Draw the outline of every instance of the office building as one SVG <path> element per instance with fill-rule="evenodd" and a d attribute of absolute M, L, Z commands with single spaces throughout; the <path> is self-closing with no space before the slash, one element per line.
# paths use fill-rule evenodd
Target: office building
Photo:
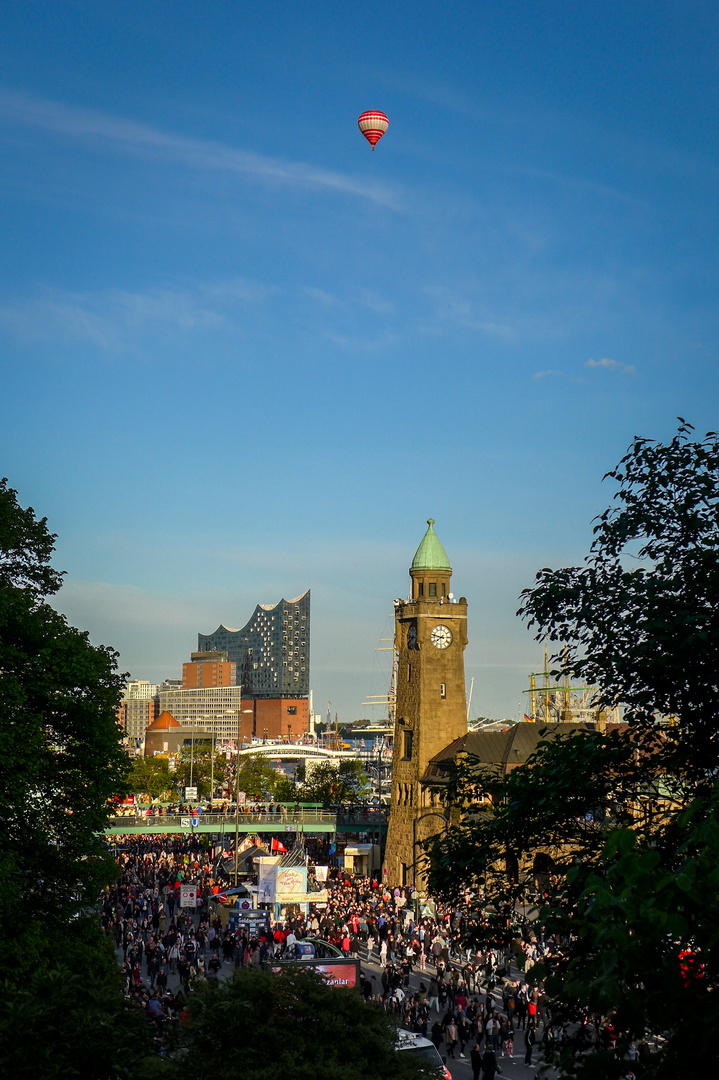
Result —
<path fill-rule="evenodd" d="M 135 680 L 127 682 L 120 705 L 118 714 L 119 722 L 132 746 L 137 747 L 141 744 L 145 736 L 146 727 L 159 716 L 159 711 L 157 698 L 158 686 L 147 681 Z"/>

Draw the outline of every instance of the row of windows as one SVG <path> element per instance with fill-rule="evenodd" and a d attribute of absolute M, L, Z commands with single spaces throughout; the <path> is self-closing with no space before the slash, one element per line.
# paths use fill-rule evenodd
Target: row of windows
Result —
<path fill-rule="evenodd" d="M 437 583 L 431 581 L 428 585 L 428 597 L 436 597 L 439 595 L 446 597 L 446 583 L 442 582 L 441 585 L 441 593 L 438 594 L 437 587 Z M 418 591 L 418 595 L 423 598 L 424 595 L 424 582 L 419 582 Z"/>

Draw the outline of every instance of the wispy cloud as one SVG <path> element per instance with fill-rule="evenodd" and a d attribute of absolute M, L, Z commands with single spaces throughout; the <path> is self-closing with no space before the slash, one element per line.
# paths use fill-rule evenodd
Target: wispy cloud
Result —
<path fill-rule="evenodd" d="M 336 293 L 331 293 L 324 289 L 312 286 L 306 286 L 301 289 L 302 294 L 325 310 L 334 309 L 344 317 L 357 316 L 358 311 L 369 311 L 378 316 L 391 316 L 395 314 L 395 304 L 384 296 L 371 289 L 366 288 L 343 295 Z"/>
<path fill-rule="evenodd" d="M 44 288 L 36 295 L 0 305 L 0 329 L 22 342 L 82 340 L 89 342 L 104 350 L 112 350 L 139 332 L 189 331 L 199 329 L 231 329 L 237 325 L 246 309 L 261 305 L 279 290 L 271 286 L 249 280 L 233 279 L 215 283 L 193 283 L 180 290 L 156 289 L 140 292 L 115 289 L 92 292 L 75 292 Z"/>
<path fill-rule="evenodd" d="M 424 332 L 436 332 L 437 324 L 446 323 L 509 341 L 514 340 L 517 336 L 515 327 L 495 317 L 495 313 L 488 311 L 484 303 L 467 297 L 450 288 L 443 286 L 430 286 L 421 291 L 434 302 L 434 317 L 437 322 L 433 325 L 425 324 L 423 328 Z"/>
<path fill-rule="evenodd" d="M 321 288 L 306 286 L 303 290 L 307 297 L 323 307 L 327 308 L 337 306 L 340 302 L 340 298 Z"/>
<path fill-rule="evenodd" d="M 548 370 L 536 372 L 532 377 L 535 380 L 540 380 L 555 377 L 563 377 L 563 372 L 559 370 L 548 369 Z"/>
<path fill-rule="evenodd" d="M 359 295 L 358 303 L 363 307 L 377 315 L 393 315 L 395 311 L 395 305 L 385 297 L 369 289 L 362 289 Z"/>
<path fill-rule="evenodd" d="M 250 310 L 254 319 L 261 310 L 272 313 L 273 305 L 281 302 L 285 321 L 294 313 L 301 320 L 307 298 L 327 311 L 335 312 L 340 326 L 348 322 L 367 324 L 367 311 L 374 316 L 372 335 L 368 338 L 326 329 L 324 335 L 344 348 L 354 345 L 373 350 L 396 339 L 376 331 L 376 319 L 394 317 L 396 306 L 382 295 L 368 288 L 344 295 L 330 293 L 320 288 L 305 286 L 287 291 L 274 285 L 247 279 L 237 278 L 215 282 L 190 282 L 179 288 L 152 288 L 142 291 L 116 289 L 72 291 L 55 288 L 39 288 L 32 295 L 7 299 L 0 303 L 0 336 L 5 335 L 22 344 L 86 342 L 107 353 L 126 349 L 146 339 L 178 340 L 198 330 L 237 334 L 245 331 Z"/>
<path fill-rule="evenodd" d="M 584 365 L 589 368 L 600 369 L 606 369 L 615 370 L 624 374 L 635 374 L 637 369 L 632 365 L 624 365 L 612 359 L 606 358 L 596 360 L 589 358 Z"/>
<path fill-rule="evenodd" d="M 476 114 L 479 107 L 476 102 L 446 85 L 431 79 L 425 69 L 420 77 L 397 72 L 390 69 L 378 69 L 372 73 L 377 85 L 387 87 L 410 98 L 440 106 L 462 115 Z"/>
<path fill-rule="evenodd" d="M 23 127 L 41 129 L 67 140 L 77 141 L 101 151 L 147 156 L 179 162 L 193 169 L 229 173 L 263 183 L 335 192 L 356 197 L 401 210 L 400 194 L 386 185 L 362 181 L 342 173 L 324 169 L 302 162 L 288 161 L 238 149 L 213 140 L 194 139 L 164 132 L 128 119 L 111 116 L 94 110 L 70 106 L 14 91 L 0 89 L 0 119 Z"/>
<path fill-rule="evenodd" d="M 544 181 L 560 186 L 628 204 L 634 207 L 645 207 L 649 205 L 647 201 L 636 197 L 615 187 L 611 187 L 590 178 L 543 169 L 512 165 L 502 167 L 502 171 Z"/>

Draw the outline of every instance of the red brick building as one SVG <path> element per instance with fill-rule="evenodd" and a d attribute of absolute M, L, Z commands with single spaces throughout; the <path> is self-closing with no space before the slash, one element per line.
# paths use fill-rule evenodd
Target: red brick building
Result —
<path fill-rule="evenodd" d="M 182 689 L 190 689 L 229 686 L 236 686 L 236 676 L 237 664 L 228 660 L 227 652 L 193 652 L 191 656 L 191 662 L 183 663 L 182 676 Z"/>

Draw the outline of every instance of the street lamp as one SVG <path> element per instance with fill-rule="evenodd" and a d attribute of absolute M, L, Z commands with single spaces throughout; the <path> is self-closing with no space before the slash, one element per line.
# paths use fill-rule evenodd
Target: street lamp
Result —
<path fill-rule="evenodd" d="M 202 716 L 204 721 L 211 721 L 211 774 L 210 797 L 210 813 L 212 813 L 212 805 L 214 797 L 214 774 L 215 752 L 216 728 L 216 715 L 213 713 Z"/>
<path fill-rule="evenodd" d="M 191 729 L 191 755 L 190 778 L 189 788 L 192 788 L 193 784 L 194 749 L 194 725 Z M 187 723 L 194 722 L 193 718 L 186 716 L 183 718 Z"/>
<path fill-rule="evenodd" d="M 241 727 L 241 715 L 244 713 L 252 713 L 253 709 L 237 709 L 237 732 L 236 755 L 235 792 L 235 838 L 234 861 L 234 883 L 236 888 L 238 879 L 239 833 L 239 759 Z"/>

